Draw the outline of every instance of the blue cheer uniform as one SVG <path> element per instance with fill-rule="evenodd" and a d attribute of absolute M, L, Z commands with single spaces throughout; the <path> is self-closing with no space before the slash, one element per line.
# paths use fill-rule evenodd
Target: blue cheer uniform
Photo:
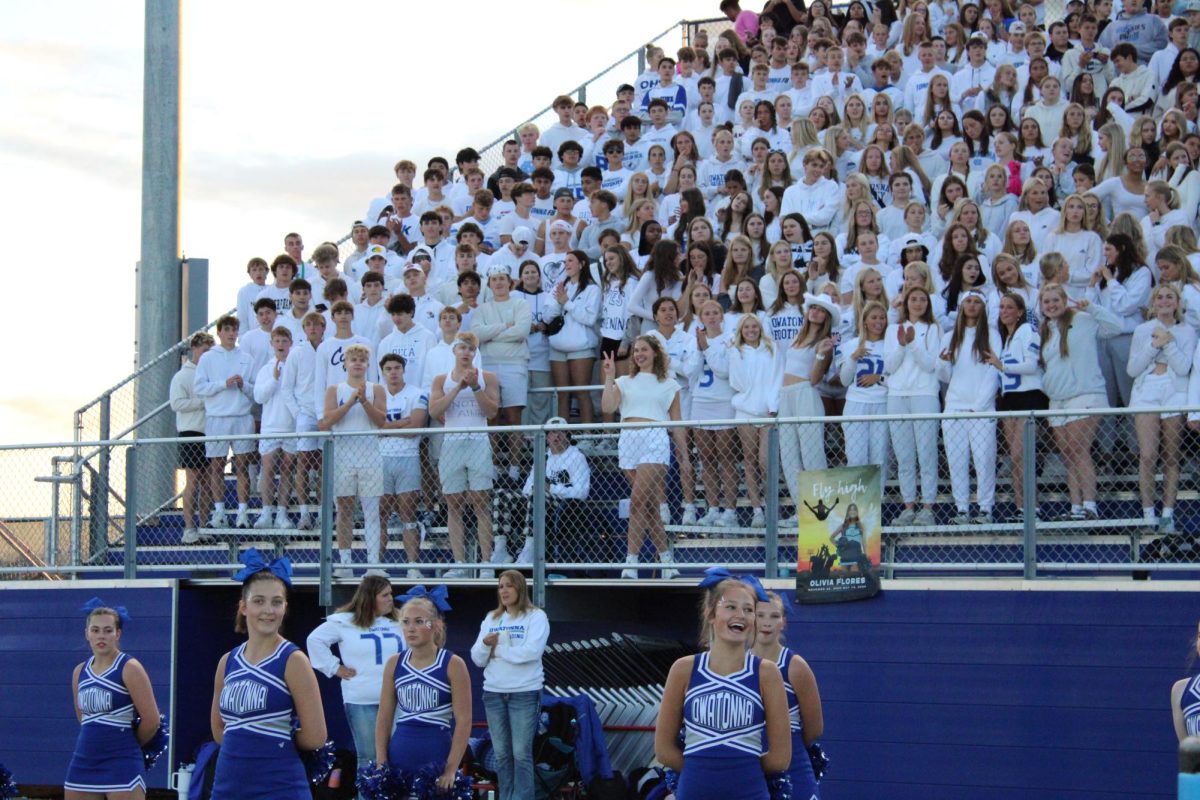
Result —
<path fill-rule="evenodd" d="M 396 699 L 395 726 L 388 747 L 388 763 L 391 768 L 406 771 L 432 769 L 439 773 L 445 768 L 451 746 L 453 719 L 452 697 L 448 668 L 452 653 L 440 648 L 433 663 L 421 669 L 411 666 L 412 652 L 407 651 L 397 656 L 394 678 Z"/>
<path fill-rule="evenodd" d="M 144 760 L 133 726 L 135 710 L 130 694 L 123 681 L 122 672 L 130 657 L 127 653 L 119 653 L 110 667 L 98 675 L 93 669 L 94 657 L 88 659 L 79 675 L 76 701 L 82 714 L 80 733 L 64 782 L 64 789 L 93 793 L 110 793 L 131 791 L 138 787 L 146 789 Z"/>
<path fill-rule="evenodd" d="M 293 738 L 294 702 L 285 680 L 285 671 L 288 657 L 299 648 L 285 640 L 280 642 L 273 653 L 256 664 L 250 664 L 244 657 L 245 643 L 231 652 L 226 662 L 223 688 L 218 699 L 219 710 L 224 724 L 224 736 L 216 767 L 212 795 L 212 800 L 312 800 L 306 772 Z"/>
<path fill-rule="evenodd" d="M 1191 678 L 1186 685 L 1180 699 L 1180 708 L 1184 720 L 1187 736 L 1200 736 L 1200 674 Z"/>
<path fill-rule="evenodd" d="M 760 759 L 764 751 L 765 715 L 760 686 L 761 659 L 747 652 L 743 667 L 737 672 L 724 676 L 713 673 L 709 667 L 709 652 L 695 655 L 683 708 L 684 735 L 683 764 L 676 794 L 677 800 L 768 800 L 768 790 Z"/>
<path fill-rule="evenodd" d="M 782 674 L 788 706 L 789 725 L 792 739 L 792 759 L 788 771 L 792 785 L 792 797 L 796 800 L 819 800 L 819 794 L 815 777 L 804 740 L 803 721 L 800 712 L 798 698 L 788 676 L 788 669 L 792 658 L 799 657 L 792 651 L 784 646 L 776 662 Z"/>

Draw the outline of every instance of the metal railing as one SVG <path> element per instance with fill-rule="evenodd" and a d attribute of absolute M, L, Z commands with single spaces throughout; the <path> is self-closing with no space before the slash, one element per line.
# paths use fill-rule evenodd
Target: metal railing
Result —
<path fill-rule="evenodd" d="M 660 441 L 641 441 L 664 464 L 660 480 L 662 521 L 636 531 L 643 560 L 631 568 L 647 578 L 665 569 L 694 573 L 717 562 L 775 577 L 791 575 L 799 559 L 793 524 L 779 521 L 796 516 L 797 458 L 816 459 L 815 467 L 846 465 L 849 439 L 870 434 L 862 426 L 922 425 L 939 449 L 928 498 L 933 518 L 900 525 L 904 490 L 893 474 L 902 462 L 889 456 L 883 464 L 883 568 L 887 576 L 968 575 L 1043 577 L 1064 573 L 1162 575 L 1200 571 L 1200 549 L 1195 542 L 1200 512 L 1200 441 L 1190 431 L 1177 432 L 1178 454 L 1138 475 L 1138 451 L 1125 445 L 1135 422 L 1131 411 L 1029 412 L 710 421 L 687 423 L 455 429 L 430 428 L 417 432 L 437 449 L 443 436 L 478 434 L 496 473 L 483 504 L 462 511 L 461 524 L 445 503 L 443 461 L 422 449 L 423 486 L 414 495 L 427 503 L 420 542 L 405 541 L 405 512 L 380 521 L 383 554 L 365 552 L 361 541 L 370 528 L 367 517 L 353 510 L 352 569 L 374 568 L 445 577 L 449 570 L 494 570 L 508 562 L 532 570 L 539 581 L 615 575 L 624 570 L 631 516 L 644 511 L 617 462 L 620 449 L 639 446 L 638 432 L 668 429 Z M 283 498 L 283 527 L 201 529 L 181 516 L 180 495 L 155 501 L 155 513 L 127 520 L 141 502 L 133 465 L 175 474 L 179 444 L 201 441 L 169 438 L 0 447 L 0 466 L 52 461 L 53 506 L 44 517 L 27 513 L 17 485 L 0 486 L 0 574 L 25 575 L 144 572 L 219 577 L 236 568 L 239 551 L 253 544 L 291 557 L 297 569 L 328 589 L 340 565 L 334 546 L 343 469 L 316 469 L 304 475 L 294 502 Z M 1073 477 L 1066 473 L 1048 424 L 1057 416 L 1102 417 L 1092 446 L 1098 474 L 1095 518 L 1070 519 Z M 953 465 L 970 461 L 954 425 L 959 422 L 995 427 L 998 446 L 994 476 L 976 476 L 965 506 Z M 547 466 L 548 434 L 565 430 L 576 438 L 588 467 L 589 490 L 576 497 L 560 488 L 574 477 L 560 463 Z M 378 434 L 319 434 L 324 464 L 345 466 L 363 453 L 377 459 Z M 76 448 L 106 453 L 115 473 L 125 477 L 122 495 L 87 493 Z M 1157 528 L 1142 518 L 1140 490 L 1157 502 L 1176 465 L 1180 472 L 1172 526 Z M 311 531 L 297 528 L 302 501 L 320 520 Z M 82 501 L 61 506 L 60 485 L 81 486 Z M 753 424 L 766 431 L 758 454 L 754 437 L 739 439 L 738 429 Z M 260 494 L 250 491 L 247 523 L 258 522 Z M 219 485 L 233 515 L 236 488 L 224 481 Z M 674 556 L 666 564 L 657 560 L 656 543 Z M 457 441 L 440 450 L 457 454 L 467 446 Z M 806 438 L 819 449 L 805 454 Z M 257 437 L 230 437 L 257 445 Z"/>

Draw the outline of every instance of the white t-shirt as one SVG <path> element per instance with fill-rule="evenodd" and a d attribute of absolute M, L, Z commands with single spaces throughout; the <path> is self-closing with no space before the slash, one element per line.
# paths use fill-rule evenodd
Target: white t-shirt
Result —
<path fill-rule="evenodd" d="M 384 385 L 387 411 L 386 415 L 387 421 L 397 421 L 409 418 L 414 409 L 425 409 L 428 405 L 428 397 L 420 388 L 416 381 L 407 384 L 393 396 Z M 415 457 L 419 455 L 421 436 L 405 436 L 393 434 L 380 437 L 379 448 L 381 455 L 387 457 Z"/>
<path fill-rule="evenodd" d="M 355 677 L 341 681 L 343 703 L 359 705 L 376 705 L 380 698 L 385 663 L 390 656 L 407 650 L 400 623 L 385 617 L 377 617 L 366 630 L 352 625 L 353 614 L 349 612 L 338 612 L 331 615 L 307 637 L 307 650 L 313 668 L 330 678 L 334 677 L 339 666 L 344 665 L 356 671 Z M 340 660 L 331 653 L 331 646 L 338 645 Z"/>

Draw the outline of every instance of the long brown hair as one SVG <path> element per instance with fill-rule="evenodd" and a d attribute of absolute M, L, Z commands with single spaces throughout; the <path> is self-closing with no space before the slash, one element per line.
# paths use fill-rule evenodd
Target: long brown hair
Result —
<path fill-rule="evenodd" d="M 966 292 L 963 297 L 968 295 L 978 300 L 981 305 L 980 313 L 972 326 L 975 331 L 974 341 L 971 349 L 977 363 L 986 363 L 987 359 L 994 355 L 991 347 L 987 317 L 986 303 L 979 292 Z M 961 308 L 959 308 L 948 349 L 950 357 L 951 364 L 956 364 L 958 351 L 965 336 L 965 330 L 968 324 Z"/>
<path fill-rule="evenodd" d="M 289 587 L 287 583 L 269 570 L 264 569 L 249 576 L 242 584 L 241 602 L 235 613 L 235 633 L 248 633 L 245 614 L 242 612 L 241 605 L 251 597 L 251 590 L 254 584 L 267 580 L 275 580 L 283 587 L 286 604 L 289 593 Z"/>
<path fill-rule="evenodd" d="M 498 581 L 508 578 L 512 581 L 518 593 L 516 604 L 521 616 L 537 608 L 532 601 L 529 595 L 528 586 L 525 576 L 519 571 L 514 569 L 509 569 L 500 573 Z M 507 611 L 502 601 L 491 615 L 493 619 L 498 619 Z"/>
<path fill-rule="evenodd" d="M 1051 325 L 1057 327 L 1060 336 L 1059 347 L 1060 358 L 1067 359 L 1069 355 L 1068 335 L 1075 311 L 1068 305 L 1057 320 L 1043 318 L 1039 326 L 1040 343 L 1039 366 L 1045 368 L 1044 353 L 1051 334 Z M 1054 291 L 1061 294 L 1065 304 L 1068 297 L 1064 287 L 1057 283 L 1043 284 L 1038 294 L 1038 304 L 1040 309 L 1043 296 L 1049 292 Z"/>
<path fill-rule="evenodd" d="M 386 588 L 390 588 L 390 581 L 387 577 L 375 575 L 368 575 L 363 578 L 350 601 L 336 610 L 340 612 L 351 612 L 352 616 L 351 623 L 354 627 L 368 629 L 377 617 L 376 610 L 376 596 Z M 398 620 L 398 612 L 394 605 L 392 611 L 384 616 L 394 621 Z"/>

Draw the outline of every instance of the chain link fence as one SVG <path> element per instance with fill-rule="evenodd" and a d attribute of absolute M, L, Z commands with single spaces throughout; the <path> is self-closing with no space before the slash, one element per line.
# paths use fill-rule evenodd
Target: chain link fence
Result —
<path fill-rule="evenodd" d="M 796 565 L 796 499 L 803 470 L 879 463 L 883 473 L 883 567 L 888 577 L 958 574 L 1016 576 L 1127 574 L 1167 576 L 1199 570 L 1197 482 L 1200 440 L 1180 415 L 1160 410 L 981 415 L 948 414 L 628 425 L 527 426 L 282 437 L 233 437 L 222 445 L 196 438 L 5 448 L 0 455 L 6 474 L 37 474 L 37 481 L 7 481 L 0 489 L 0 571 L 8 577 L 103 571 L 223 577 L 248 546 L 291 558 L 300 576 L 340 579 L 378 568 L 412 580 L 486 577 L 510 563 L 558 578 L 693 577 L 714 563 L 785 577 Z M 225 463 L 208 460 L 220 451 L 231 455 Z"/>

